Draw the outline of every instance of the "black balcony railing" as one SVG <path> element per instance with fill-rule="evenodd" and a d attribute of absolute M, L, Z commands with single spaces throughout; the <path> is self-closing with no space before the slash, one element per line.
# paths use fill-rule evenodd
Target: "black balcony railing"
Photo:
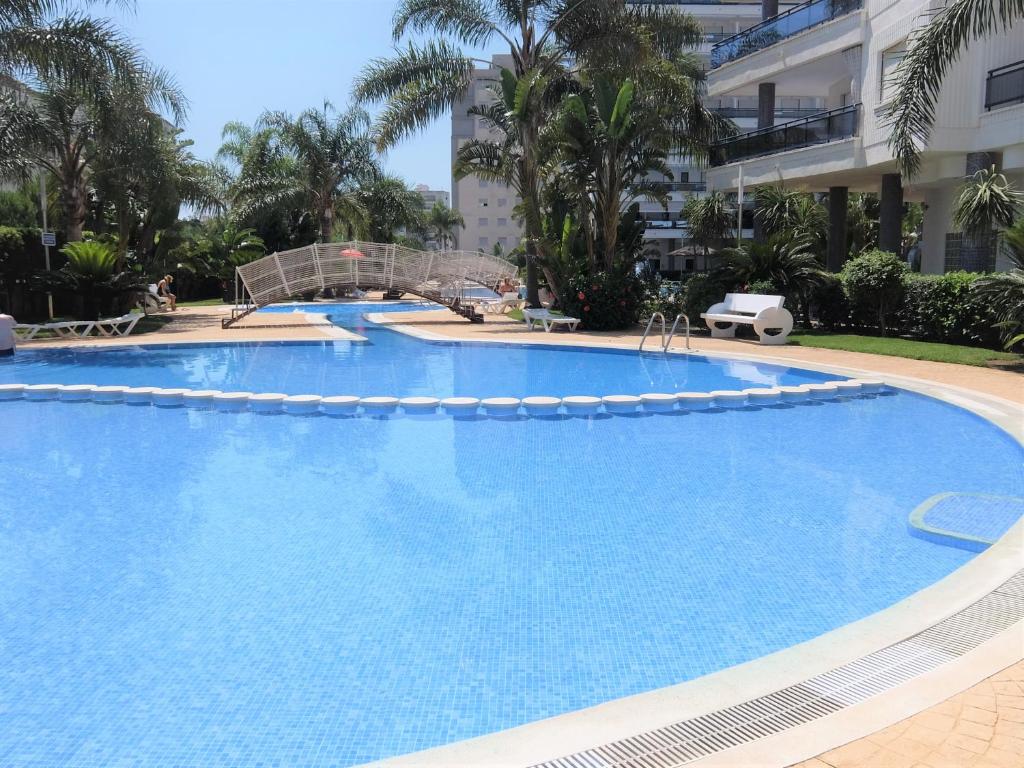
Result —
<path fill-rule="evenodd" d="M 711 146 L 710 165 L 719 166 L 749 158 L 763 156 L 793 149 L 821 144 L 856 136 L 859 128 L 860 103 L 824 112 L 798 120 L 742 134 Z"/>
<path fill-rule="evenodd" d="M 679 191 L 706 191 L 706 183 L 702 181 L 673 181 L 671 182 L 653 182 L 659 189 L 666 192 Z"/>
<path fill-rule="evenodd" d="M 787 38 L 861 8 L 864 0 L 810 0 L 715 44 L 712 48 L 710 62 L 713 68 L 775 44 Z"/>
<path fill-rule="evenodd" d="M 987 110 L 1019 103 L 1024 103 L 1024 60 L 1003 67 L 991 70 L 988 74 L 986 82 L 986 95 L 985 106 Z"/>
<path fill-rule="evenodd" d="M 731 119 L 750 118 L 757 118 L 760 113 L 757 107 L 718 107 L 711 110 L 717 114 Z M 776 119 L 791 120 L 817 114 L 823 110 L 819 107 L 797 108 L 776 107 L 774 114 Z"/>

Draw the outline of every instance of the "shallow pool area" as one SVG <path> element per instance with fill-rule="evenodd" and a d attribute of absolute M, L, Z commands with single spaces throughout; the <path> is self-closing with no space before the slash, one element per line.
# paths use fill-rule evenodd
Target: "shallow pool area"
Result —
<path fill-rule="evenodd" d="M 910 535 L 907 514 L 940 492 L 1024 497 L 1021 445 L 988 421 L 939 401 L 898 389 L 892 394 L 729 410 L 577 418 L 409 416 L 330 418 L 66 402 L 0 401 L 6 451 L 0 481 L 0 713 L 0 766 L 194 765 L 213 766 L 346 766 L 463 739 L 694 678 L 801 642 L 885 608 L 956 570 L 976 553 Z M 305 345 L 279 348 L 303 359 Z M 240 364 L 232 357 L 223 362 L 226 377 Z"/>
<path fill-rule="evenodd" d="M 419 309 L 421 305 L 411 303 L 287 305 L 260 311 L 289 312 L 315 310 L 328 316 L 333 323 L 367 338 L 366 342 L 345 340 L 296 343 L 259 342 L 232 344 L 157 344 L 104 349 L 97 347 L 70 347 L 59 349 L 21 349 L 13 358 L 0 358 L 0 383 L 47 383 L 177 387 L 300 394 L 373 396 L 504 397 L 638 394 L 649 392 L 707 391 L 821 382 L 838 377 L 786 366 L 692 355 L 639 354 L 635 351 L 543 345 L 545 333 L 538 331 L 535 345 L 440 342 L 414 338 L 364 319 L 364 314 Z"/>

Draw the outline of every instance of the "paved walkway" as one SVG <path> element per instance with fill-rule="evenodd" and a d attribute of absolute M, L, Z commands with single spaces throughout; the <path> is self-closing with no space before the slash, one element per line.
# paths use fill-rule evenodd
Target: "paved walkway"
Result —
<path fill-rule="evenodd" d="M 942 703 L 874 734 L 823 754 L 812 760 L 800 763 L 793 768 L 1021 768 L 1024 764 L 1024 660 Z"/>

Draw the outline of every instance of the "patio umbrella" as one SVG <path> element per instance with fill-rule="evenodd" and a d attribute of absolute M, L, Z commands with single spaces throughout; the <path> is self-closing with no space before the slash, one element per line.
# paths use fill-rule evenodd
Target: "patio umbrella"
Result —
<path fill-rule="evenodd" d="M 345 249 L 340 252 L 340 256 L 345 258 L 354 259 L 361 259 L 365 258 L 365 254 L 358 250 L 349 248 L 350 249 Z"/>

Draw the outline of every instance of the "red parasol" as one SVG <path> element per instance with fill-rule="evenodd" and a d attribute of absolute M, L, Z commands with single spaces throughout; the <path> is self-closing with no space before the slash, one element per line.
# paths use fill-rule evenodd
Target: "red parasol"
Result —
<path fill-rule="evenodd" d="M 345 249 L 340 252 L 340 256 L 345 258 L 354 259 L 361 259 L 365 258 L 365 254 L 358 250 L 354 249 Z"/>

